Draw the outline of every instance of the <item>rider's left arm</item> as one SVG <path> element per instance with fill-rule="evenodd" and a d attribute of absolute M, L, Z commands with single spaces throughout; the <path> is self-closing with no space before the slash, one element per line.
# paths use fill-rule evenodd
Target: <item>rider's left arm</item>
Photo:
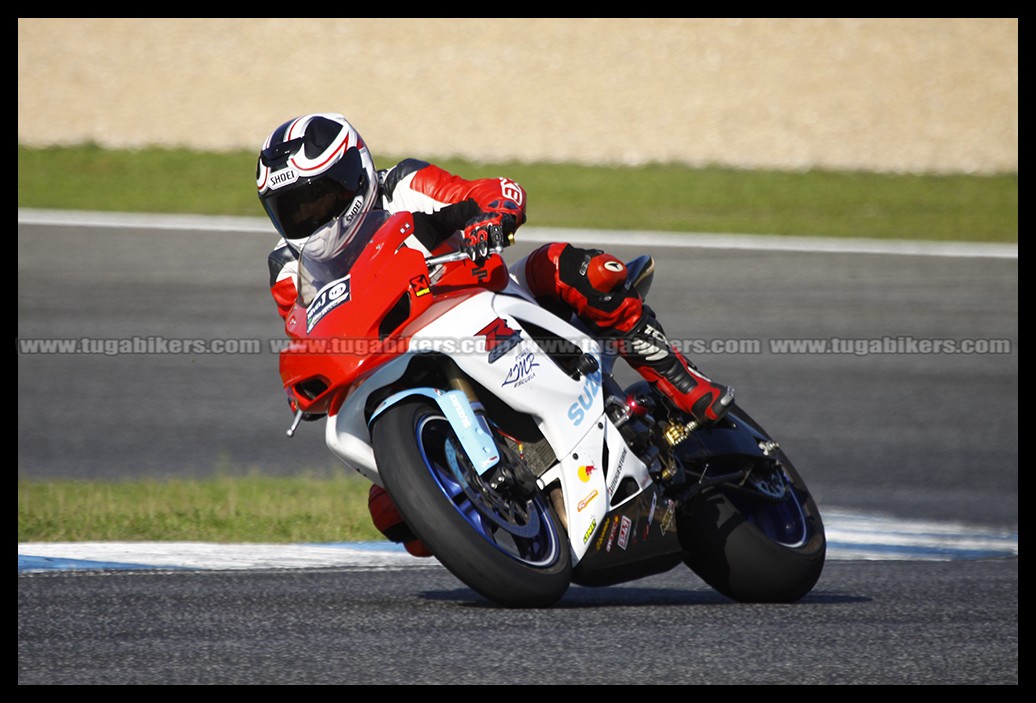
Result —
<path fill-rule="evenodd" d="M 465 228 L 467 222 L 478 215 L 481 211 L 477 203 L 471 199 L 444 207 L 437 211 L 430 213 L 414 212 L 413 216 L 415 228 L 414 235 L 418 240 L 428 251 L 432 251 L 456 232 Z"/>

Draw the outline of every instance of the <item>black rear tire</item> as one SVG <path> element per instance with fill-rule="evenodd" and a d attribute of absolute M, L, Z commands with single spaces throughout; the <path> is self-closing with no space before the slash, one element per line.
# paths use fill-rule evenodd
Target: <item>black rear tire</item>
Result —
<path fill-rule="evenodd" d="M 745 499 L 734 489 L 708 489 L 691 501 L 678 518 L 678 528 L 685 564 L 714 589 L 736 601 L 773 603 L 798 601 L 812 590 L 821 575 L 826 560 L 826 537 L 819 510 L 800 476 L 782 454 L 783 473 L 790 485 L 786 499 L 781 504 L 769 504 L 764 500 Z M 797 537 L 785 542 L 775 535 L 786 530 Z M 775 517 L 784 523 L 777 530 L 767 523 Z"/>
<path fill-rule="evenodd" d="M 448 570 L 481 595 L 505 607 L 522 608 L 547 607 L 557 602 L 567 591 L 572 577 L 571 549 L 552 506 L 539 494 L 526 498 L 505 497 L 489 488 L 468 465 L 455 434 L 437 406 L 423 400 L 409 400 L 387 410 L 375 423 L 372 434 L 374 453 L 383 483 L 410 528 Z"/>

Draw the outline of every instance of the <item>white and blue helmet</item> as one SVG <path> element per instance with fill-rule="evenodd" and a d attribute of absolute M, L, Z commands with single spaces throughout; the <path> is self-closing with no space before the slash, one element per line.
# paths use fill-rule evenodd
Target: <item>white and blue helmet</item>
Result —
<path fill-rule="evenodd" d="M 295 118 L 277 127 L 265 141 L 258 157 L 256 174 L 258 195 L 268 215 L 281 236 L 289 240 L 305 238 L 337 217 L 344 218 L 347 227 L 371 209 L 377 197 L 378 179 L 373 160 L 361 136 L 342 115 L 334 113 L 316 113 Z"/>

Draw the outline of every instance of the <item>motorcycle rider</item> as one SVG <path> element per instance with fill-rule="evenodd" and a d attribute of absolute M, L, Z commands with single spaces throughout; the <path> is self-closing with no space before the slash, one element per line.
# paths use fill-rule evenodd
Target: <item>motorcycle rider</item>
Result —
<path fill-rule="evenodd" d="M 353 126 L 339 113 L 314 113 L 291 119 L 276 128 L 263 143 L 257 162 L 257 187 L 260 201 L 281 238 L 268 257 L 271 291 L 282 319 L 287 316 L 297 296 L 296 281 L 300 245 L 309 234 L 338 217 L 355 226 L 372 209 L 413 213 L 414 231 L 405 243 L 428 255 L 461 249 L 477 264 L 513 243 L 515 231 L 526 221 L 526 191 L 510 178 L 463 179 L 427 162 L 410 158 L 384 170 L 377 170 L 367 146 Z M 682 410 L 704 424 L 720 420 L 733 400 L 733 389 L 714 383 L 695 369 L 669 342 L 656 318 L 633 287 L 625 287 L 627 272 L 623 262 L 610 254 L 559 242 L 546 244 L 510 267 L 511 277 L 545 307 L 565 317 L 573 314 L 602 339 L 614 342 L 621 357 Z M 390 540 L 403 543 L 411 554 L 427 556 L 428 552 L 406 527 L 384 489 L 373 485 L 368 503 L 375 526 Z"/>

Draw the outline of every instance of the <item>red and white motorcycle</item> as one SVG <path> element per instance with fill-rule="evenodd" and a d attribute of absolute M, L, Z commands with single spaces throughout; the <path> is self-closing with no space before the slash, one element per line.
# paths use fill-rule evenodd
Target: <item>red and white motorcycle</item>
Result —
<path fill-rule="evenodd" d="M 792 602 L 812 590 L 824 566 L 826 542 L 822 519 L 806 485 L 775 441 L 736 404 L 718 425 L 699 427 L 644 381 L 622 389 L 611 373 L 617 355 L 578 326 L 541 308 L 510 277 L 501 257 L 494 255 L 479 267 L 459 252 L 431 257 L 401 245 L 414 228 L 410 214 L 373 211 L 345 237 L 337 220 L 312 235 L 301 249 L 297 303 L 285 320 L 291 343 L 280 353 L 282 383 L 298 410 L 290 435 L 304 414 L 326 414 L 326 443 L 343 462 L 388 491 L 410 528 L 449 571 L 481 595 L 506 607 L 545 607 L 561 599 L 570 585 L 607 586 L 667 571 L 683 562 L 714 589 L 738 601 Z M 654 268 L 646 255 L 629 263 L 629 283 L 646 296 Z"/>

